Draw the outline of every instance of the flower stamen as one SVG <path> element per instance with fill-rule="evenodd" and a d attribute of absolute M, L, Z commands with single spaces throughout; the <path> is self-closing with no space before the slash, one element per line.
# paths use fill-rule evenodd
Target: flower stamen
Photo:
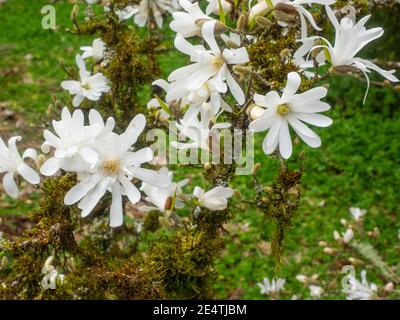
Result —
<path fill-rule="evenodd" d="M 104 170 L 106 174 L 111 175 L 115 175 L 119 173 L 120 169 L 120 164 L 118 160 L 108 160 L 104 162 L 103 167 Z"/>
<path fill-rule="evenodd" d="M 288 114 L 290 111 L 289 107 L 286 104 L 282 104 L 277 107 L 277 111 L 280 115 L 284 116 Z"/>

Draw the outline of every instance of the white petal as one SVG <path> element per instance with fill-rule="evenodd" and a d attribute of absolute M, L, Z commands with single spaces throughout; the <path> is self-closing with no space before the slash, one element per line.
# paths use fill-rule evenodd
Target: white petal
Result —
<path fill-rule="evenodd" d="M 121 226 L 123 222 L 123 217 L 122 198 L 121 189 L 119 183 L 115 183 L 112 187 L 112 200 L 110 212 L 110 227 L 114 227 L 113 228 Z"/>
<path fill-rule="evenodd" d="M 310 113 L 295 113 L 294 116 L 300 120 L 319 127 L 325 127 L 329 126 L 333 123 L 332 119 L 326 116 L 318 114 Z"/>
<path fill-rule="evenodd" d="M 24 163 L 22 163 L 18 166 L 17 170 L 20 175 L 27 181 L 32 184 L 36 184 L 40 183 L 40 178 L 38 174 L 30 167 Z"/>
<path fill-rule="evenodd" d="M 96 151 L 89 147 L 84 147 L 79 150 L 79 152 L 80 156 L 87 162 L 91 164 L 95 164 L 98 161 L 99 157 L 99 156 Z"/>
<path fill-rule="evenodd" d="M 19 191 L 14 179 L 14 173 L 12 172 L 8 172 L 4 175 L 3 180 L 3 186 L 5 191 L 9 196 L 13 198 L 17 198 Z"/>
<path fill-rule="evenodd" d="M 288 124 L 286 120 L 282 121 L 282 125 L 280 130 L 279 133 L 279 149 L 281 154 L 283 158 L 287 159 L 291 156 L 292 152 L 292 145 Z"/>
<path fill-rule="evenodd" d="M 282 99 L 283 101 L 287 101 L 290 97 L 296 93 L 300 86 L 301 80 L 301 79 L 298 73 L 296 72 L 290 72 L 287 76 L 287 81 L 286 86 L 284 90 L 282 95 Z"/>
<path fill-rule="evenodd" d="M 41 166 L 40 170 L 41 174 L 45 175 L 46 176 L 51 176 L 55 174 L 60 168 L 60 164 L 59 159 L 53 157 L 49 159 Z"/>
<path fill-rule="evenodd" d="M 134 184 L 125 177 L 126 176 L 120 175 L 119 179 L 124 188 L 126 194 L 129 200 L 132 204 L 135 204 L 140 201 L 141 197 L 141 194 Z"/>

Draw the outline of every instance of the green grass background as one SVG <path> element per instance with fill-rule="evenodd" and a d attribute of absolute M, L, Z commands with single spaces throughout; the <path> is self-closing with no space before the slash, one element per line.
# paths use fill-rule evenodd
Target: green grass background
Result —
<path fill-rule="evenodd" d="M 376 239 L 363 238 L 375 246 L 387 263 L 398 270 L 400 249 L 399 241 L 400 139 L 399 94 L 384 88 L 371 88 L 366 105 L 361 105 L 366 84 L 347 77 L 341 77 L 330 82 L 328 100 L 333 109 L 326 113 L 334 119 L 332 127 L 316 130 L 321 136 L 324 145 L 315 151 L 301 144 L 296 145 L 295 154 L 305 150 L 303 188 L 303 198 L 293 226 L 288 235 L 284 266 L 280 275 L 288 280 L 282 298 L 290 298 L 294 294 L 309 299 L 308 289 L 294 279 L 297 274 L 320 275 L 320 285 L 324 286 L 334 280 L 340 285 L 340 259 L 350 255 L 331 256 L 325 255 L 317 243 L 322 240 L 333 242 L 332 234 L 335 229 L 344 231 L 339 221 L 342 217 L 350 220 L 349 207 L 356 206 L 367 209 L 365 225 L 368 231 L 378 226 L 381 235 Z M 71 23 L 69 18 L 72 4 L 62 1 L 55 4 L 57 12 L 57 30 L 42 30 L 41 25 L 42 16 L 39 10 L 48 2 L 43 0 L 10 0 L 0 7 L 0 102 L 23 115 L 30 125 L 36 126 L 52 100 L 52 95 L 65 96 L 60 87 L 60 83 L 66 76 L 57 63 L 60 58 L 71 64 L 80 46 L 92 43 L 90 38 L 71 36 L 64 32 L 64 27 L 70 27 Z M 216 285 L 219 298 L 225 298 L 239 289 L 242 299 L 264 299 L 256 285 L 264 277 L 273 277 L 273 262 L 270 256 L 263 255 L 259 249 L 260 234 L 267 235 L 270 229 L 269 225 L 262 222 L 261 214 L 252 209 L 235 216 L 233 223 L 239 225 L 249 223 L 249 231 L 233 231 L 225 236 L 227 244 L 223 254 L 216 263 L 218 277 Z M 363 53 L 365 57 L 400 60 L 399 49 L 398 16 L 379 14 L 368 25 L 384 25 L 386 34 Z M 264 181 L 272 181 L 277 167 L 276 161 L 265 156 L 259 147 L 255 159 L 262 164 L 261 176 Z M 165 78 L 176 67 L 185 65 L 185 58 L 177 52 L 170 52 L 160 60 Z M 27 205 L 5 199 L 8 203 L 7 209 L 0 205 L 0 214 L 24 213 L 34 205 Z M 251 179 L 239 176 L 234 182 L 244 195 L 251 197 Z M 379 285 L 384 284 L 378 271 L 367 263 L 356 270 L 367 269 L 369 278 Z M 329 293 L 324 298 L 336 299 L 345 297 L 335 292 Z M 261 145 L 262 134 L 257 141 Z"/>

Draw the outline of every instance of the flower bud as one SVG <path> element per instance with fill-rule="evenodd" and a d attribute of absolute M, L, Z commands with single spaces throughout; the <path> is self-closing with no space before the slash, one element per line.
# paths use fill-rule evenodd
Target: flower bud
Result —
<path fill-rule="evenodd" d="M 37 167 L 40 171 L 41 166 L 45 163 L 46 159 L 46 157 L 42 154 L 41 154 L 37 157 L 36 164 Z"/>
<path fill-rule="evenodd" d="M 307 276 L 303 275 L 299 274 L 301 275 L 297 275 L 296 277 L 296 281 L 297 280 L 302 283 L 304 284 L 308 282 L 309 278 Z"/>
<path fill-rule="evenodd" d="M 271 194 L 275 191 L 274 190 L 271 186 L 265 186 L 263 189 L 264 192 Z"/>
<path fill-rule="evenodd" d="M 349 257 L 348 260 L 353 266 L 359 266 L 364 264 L 365 263 L 361 260 L 353 257 Z"/>
<path fill-rule="evenodd" d="M 73 7 L 73 9 L 72 9 L 70 17 L 72 21 L 75 21 L 79 13 L 79 7 L 76 3 Z"/>
<path fill-rule="evenodd" d="M 256 163 L 252 169 L 252 175 L 256 175 L 257 171 L 261 168 L 261 164 L 260 163 Z"/>
<path fill-rule="evenodd" d="M 323 250 L 323 252 L 329 255 L 333 255 L 335 253 L 333 249 L 329 247 L 325 247 Z"/>
<path fill-rule="evenodd" d="M 240 75 L 247 75 L 252 74 L 252 70 L 248 67 L 240 65 L 234 65 L 232 69 L 233 69 L 234 72 Z"/>
<path fill-rule="evenodd" d="M 218 34 L 227 31 L 226 27 L 222 22 L 218 21 L 217 20 L 215 26 L 214 30 L 215 34 Z M 197 26 L 201 27 L 205 24 L 204 23 L 211 21 L 210 19 L 199 19 L 195 21 L 195 22 Z"/>
<path fill-rule="evenodd" d="M 393 291 L 394 289 L 394 283 L 392 282 L 390 282 L 386 284 L 384 288 L 384 291 L 389 293 Z"/>
<path fill-rule="evenodd" d="M 341 220 L 340 218 L 340 223 L 345 227 L 347 227 L 347 220 L 342 218 Z"/>
<path fill-rule="evenodd" d="M 297 10 L 291 5 L 283 3 L 277 3 L 275 6 L 274 11 L 274 15 L 277 20 L 288 24 L 291 25 L 295 24 L 297 22 L 298 14 Z"/>
<path fill-rule="evenodd" d="M 272 22 L 267 18 L 263 16 L 259 16 L 255 17 L 256 24 L 258 25 L 263 28 L 265 29 L 263 30 L 269 30 L 272 25 Z"/>
<path fill-rule="evenodd" d="M 241 192 L 239 190 L 235 189 L 234 192 L 234 196 L 239 199 L 241 198 Z"/>
<path fill-rule="evenodd" d="M 328 244 L 324 241 L 321 241 L 317 244 L 322 247 L 326 247 L 327 245 Z"/>
<path fill-rule="evenodd" d="M 340 242 L 342 239 L 338 231 L 336 229 L 333 234 L 334 238 L 336 241 Z"/>
<path fill-rule="evenodd" d="M 0 267 L 0 269 L 3 269 L 7 267 L 8 263 L 8 258 L 5 256 L 3 256 L 1 260 Z"/>
<path fill-rule="evenodd" d="M 171 196 L 167 198 L 165 202 L 164 209 L 166 210 L 170 210 L 172 209 L 172 205 L 173 199 Z"/>
<path fill-rule="evenodd" d="M 264 113 L 265 109 L 255 104 L 251 104 L 247 109 L 246 112 L 252 121 L 253 120 L 257 119 Z"/>
<path fill-rule="evenodd" d="M 207 170 L 207 171 L 212 169 L 212 164 L 208 162 L 204 164 L 204 169 Z"/>
<path fill-rule="evenodd" d="M 237 24 L 237 29 L 240 33 L 241 32 L 245 31 L 248 19 L 248 13 L 244 13 L 239 16 Z"/>

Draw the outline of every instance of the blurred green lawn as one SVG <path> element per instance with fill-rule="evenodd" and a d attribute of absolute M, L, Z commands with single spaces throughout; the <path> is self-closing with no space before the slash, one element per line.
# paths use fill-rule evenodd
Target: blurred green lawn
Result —
<path fill-rule="evenodd" d="M 342 77 L 331 82 L 328 99 L 333 108 L 329 113 L 335 123 L 327 129 L 316 130 L 321 136 L 324 145 L 319 149 L 313 150 L 301 144 L 295 147 L 296 154 L 305 150 L 303 188 L 303 199 L 293 226 L 288 235 L 285 262 L 280 276 L 287 279 L 285 298 L 289 298 L 295 293 L 306 298 L 310 296 L 308 289 L 294 279 L 297 274 L 320 274 L 320 285 L 336 280 L 339 286 L 341 265 L 338 261 L 349 255 L 327 256 L 317 244 L 322 240 L 332 242 L 334 229 L 344 231 L 339 218 L 351 219 L 348 210 L 352 205 L 368 210 L 365 225 L 368 231 L 378 226 L 381 235 L 376 239 L 364 238 L 375 246 L 388 264 L 398 269 L 400 249 L 399 242 L 400 139 L 399 94 L 384 88 L 371 88 L 366 105 L 362 106 L 365 84 L 349 78 Z M 92 39 L 68 35 L 63 29 L 71 24 L 69 18 L 72 5 L 64 1 L 56 3 L 58 30 L 42 30 L 40 9 L 49 1 L 39 0 L 10 0 L 0 8 L 0 104 L 23 114 L 26 120 L 34 126 L 40 124 L 40 115 L 46 111 L 53 95 L 68 97 L 60 89 L 60 82 L 66 77 L 58 64 L 59 57 L 72 64 L 80 46 L 90 44 Z M 218 279 L 216 286 L 219 297 L 225 298 L 241 291 L 241 298 L 252 299 L 264 299 L 256 285 L 264 276 L 272 278 L 274 265 L 270 256 L 262 254 L 257 244 L 262 240 L 259 234 L 268 235 L 269 225 L 261 224 L 262 218 L 260 213 L 250 210 L 236 215 L 226 238 L 227 245 L 222 257 L 217 260 Z M 373 49 L 365 52 L 366 56 L 400 60 L 399 47 L 400 36 L 398 32 L 399 20 L 395 15 L 382 20 L 383 14 L 368 26 L 383 24 L 387 29 L 385 36 L 372 45 Z M 265 156 L 259 147 L 255 160 L 263 165 L 259 173 L 266 183 L 272 180 L 277 167 L 276 161 Z M 161 59 L 164 76 L 177 67 L 186 63 L 181 54 L 171 52 Z M 0 206 L 0 214 L 11 214 L 27 210 L 32 206 L 10 202 L 8 207 Z M 234 182 L 244 195 L 251 197 L 251 179 L 239 176 Z M 368 279 L 382 286 L 379 273 L 367 264 L 362 267 L 368 269 Z M 235 231 L 234 224 L 239 227 L 249 222 L 248 231 Z M 327 298 L 342 298 L 345 296 L 328 293 Z M 260 146 L 263 134 L 257 140 Z"/>

